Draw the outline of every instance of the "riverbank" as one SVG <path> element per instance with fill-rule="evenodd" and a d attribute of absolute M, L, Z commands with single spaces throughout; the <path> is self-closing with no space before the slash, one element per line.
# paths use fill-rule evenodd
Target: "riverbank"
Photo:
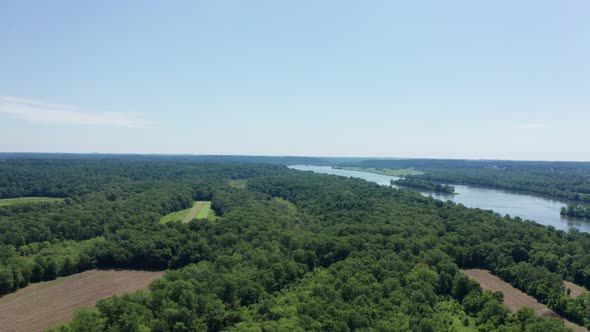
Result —
<path fill-rule="evenodd" d="M 417 170 L 412 167 L 404 169 L 385 169 L 369 168 L 353 167 L 349 167 L 333 166 L 334 169 L 338 169 L 354 171 L 365 172 L 389 176 L 400 177 L 411 175 L 421 175 L 424 173 Z"/>
<path fill-rule="evenodd" d="M 446 194 L 423 190 L 417 190 L 420 194 L 444 201 L 450 200 L 468 207 L 494 211 L 502 215 L 508 215 L 534 221 L 540 224 L 551 226 L 561 230 L 577 229 L 582 232 L 590 233 L 590 223 L 582 219 L 559 215 L 560 208 L 572 202 L 542 196 L 535 194 L 531 194 L 502 189 L 463 185 L 454 185 L 456 194 Z M 311 171 L 319 173 L 359 178 L 386 186 L 391 186 L 391 179 L 398 181 L 399 177 L 380 174 L 357 170 L 336 169 L 329 166 L 297 165 L 290 166 L 290 168 L 303 171 Z"/>

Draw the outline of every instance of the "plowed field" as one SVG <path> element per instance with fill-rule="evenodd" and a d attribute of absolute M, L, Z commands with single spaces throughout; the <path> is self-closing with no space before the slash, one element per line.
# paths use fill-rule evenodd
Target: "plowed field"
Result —
<path fill-rule="evenodd" d="M 462 270 L 469 278 L 478 282 L 484 290 L 501 291 L 504 296 L 504 303 L 512 312 L 516 312 L 519 308 L 528 307 L 534 309 L 536 313 L 542 316 L 550 318 L 558 318 L 559 315 L 532 297 L 513 287 L 513 286 L 486 270 L 476 269 L 470 269 L 468 270 Z M 562 319 L 567 327 L 573 328 L 575 332 L 588 330 L 569 321 L 564 319 Z"/>
<path fill-rule="evenodd" d="M 79 307 L 93 307 L 97 300 L 114 295 L 147 287 L 153 280 L 162 276 L 165 272 L 157 272 L 126 270 L 92 270 L 51 281 L 34 284 L 0 298 L 0 330 L 7 332 L 17 332 L 42 331 L 58 324 L 72 319 L 74 311 Z"/>

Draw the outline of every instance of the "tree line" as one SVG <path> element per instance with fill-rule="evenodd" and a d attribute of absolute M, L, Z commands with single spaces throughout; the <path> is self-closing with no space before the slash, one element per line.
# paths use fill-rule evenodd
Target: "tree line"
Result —
<path fill-rule="evenodd" d="M 436 192 L 450 194 L 454 194 L 455 190 L 454 186 L 446 184 L 441 184 L 412 177 L 404 177 L 406 178 L 401 178 L 397 180 L 390 180 L 390 185 L 397 185 L 416 188 L 423 189 Z"/>
<path fill-rule="evenodd" d="M 560 211 L 561 216 L 562 215 L 572 216 L 574 217 L 590 219 L 590 208 L 584 206 L 580 204 L 569 204 L 565 207 L 562 207 Z"/>

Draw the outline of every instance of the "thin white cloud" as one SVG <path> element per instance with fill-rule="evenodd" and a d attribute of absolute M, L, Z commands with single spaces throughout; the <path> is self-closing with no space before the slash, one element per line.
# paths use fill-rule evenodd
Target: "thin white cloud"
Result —
<path fill-rule="evenodd" d="M 34 123 L 49 124 L 62 124 L 83 125 L 102 126 L 132 128 L 146 128 L 153 127 L 151 123 L 143 118 L 141 114 L 137 113 L 123 112 L 102 112 L 86 110 L 73 106 L 52 104 L 47 102 L 4 96 L 0 96 L 0 114 L 6 114 L 15 118 Z"/>
<path fill-rule="evenodd" d="M 546 123 L 527 123 L 529 124 L 519 125 L 518 128 L 521 129 L 533 129 L 544 128 L 548 126 L 548 124 Z"/>

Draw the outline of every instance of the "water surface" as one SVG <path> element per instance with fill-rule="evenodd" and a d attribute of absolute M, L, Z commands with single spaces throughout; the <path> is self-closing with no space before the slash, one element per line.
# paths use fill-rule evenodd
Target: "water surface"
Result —
<path fill-rule="evenodd" d="M 590 222 L 581 219 L 559 215 L 560 208 L 568 204 L 568 201 L 519 192 L 506 190 L 464 185 L 454 185 L 456 194 L 447 194 L 418 190 L 421 194 L 445 201 L 450 200 L 468 207 L 492 210 L 503 215 L 508 214 L 513 217 L 518 216 L 524 219 L 533 220 L 544 225 L 551 225 L 557 229 L 564 230 L 575 228 L 581 231 L 590 233 Z M 366 172 L 337 169 L 327 166 L 301 165 L 288 166 L 297 170 L 359 178 L 374 182 L 383 185 L 390 185 L 390 181 L 399 179 L 399 177 L 389 176 Z"/>

